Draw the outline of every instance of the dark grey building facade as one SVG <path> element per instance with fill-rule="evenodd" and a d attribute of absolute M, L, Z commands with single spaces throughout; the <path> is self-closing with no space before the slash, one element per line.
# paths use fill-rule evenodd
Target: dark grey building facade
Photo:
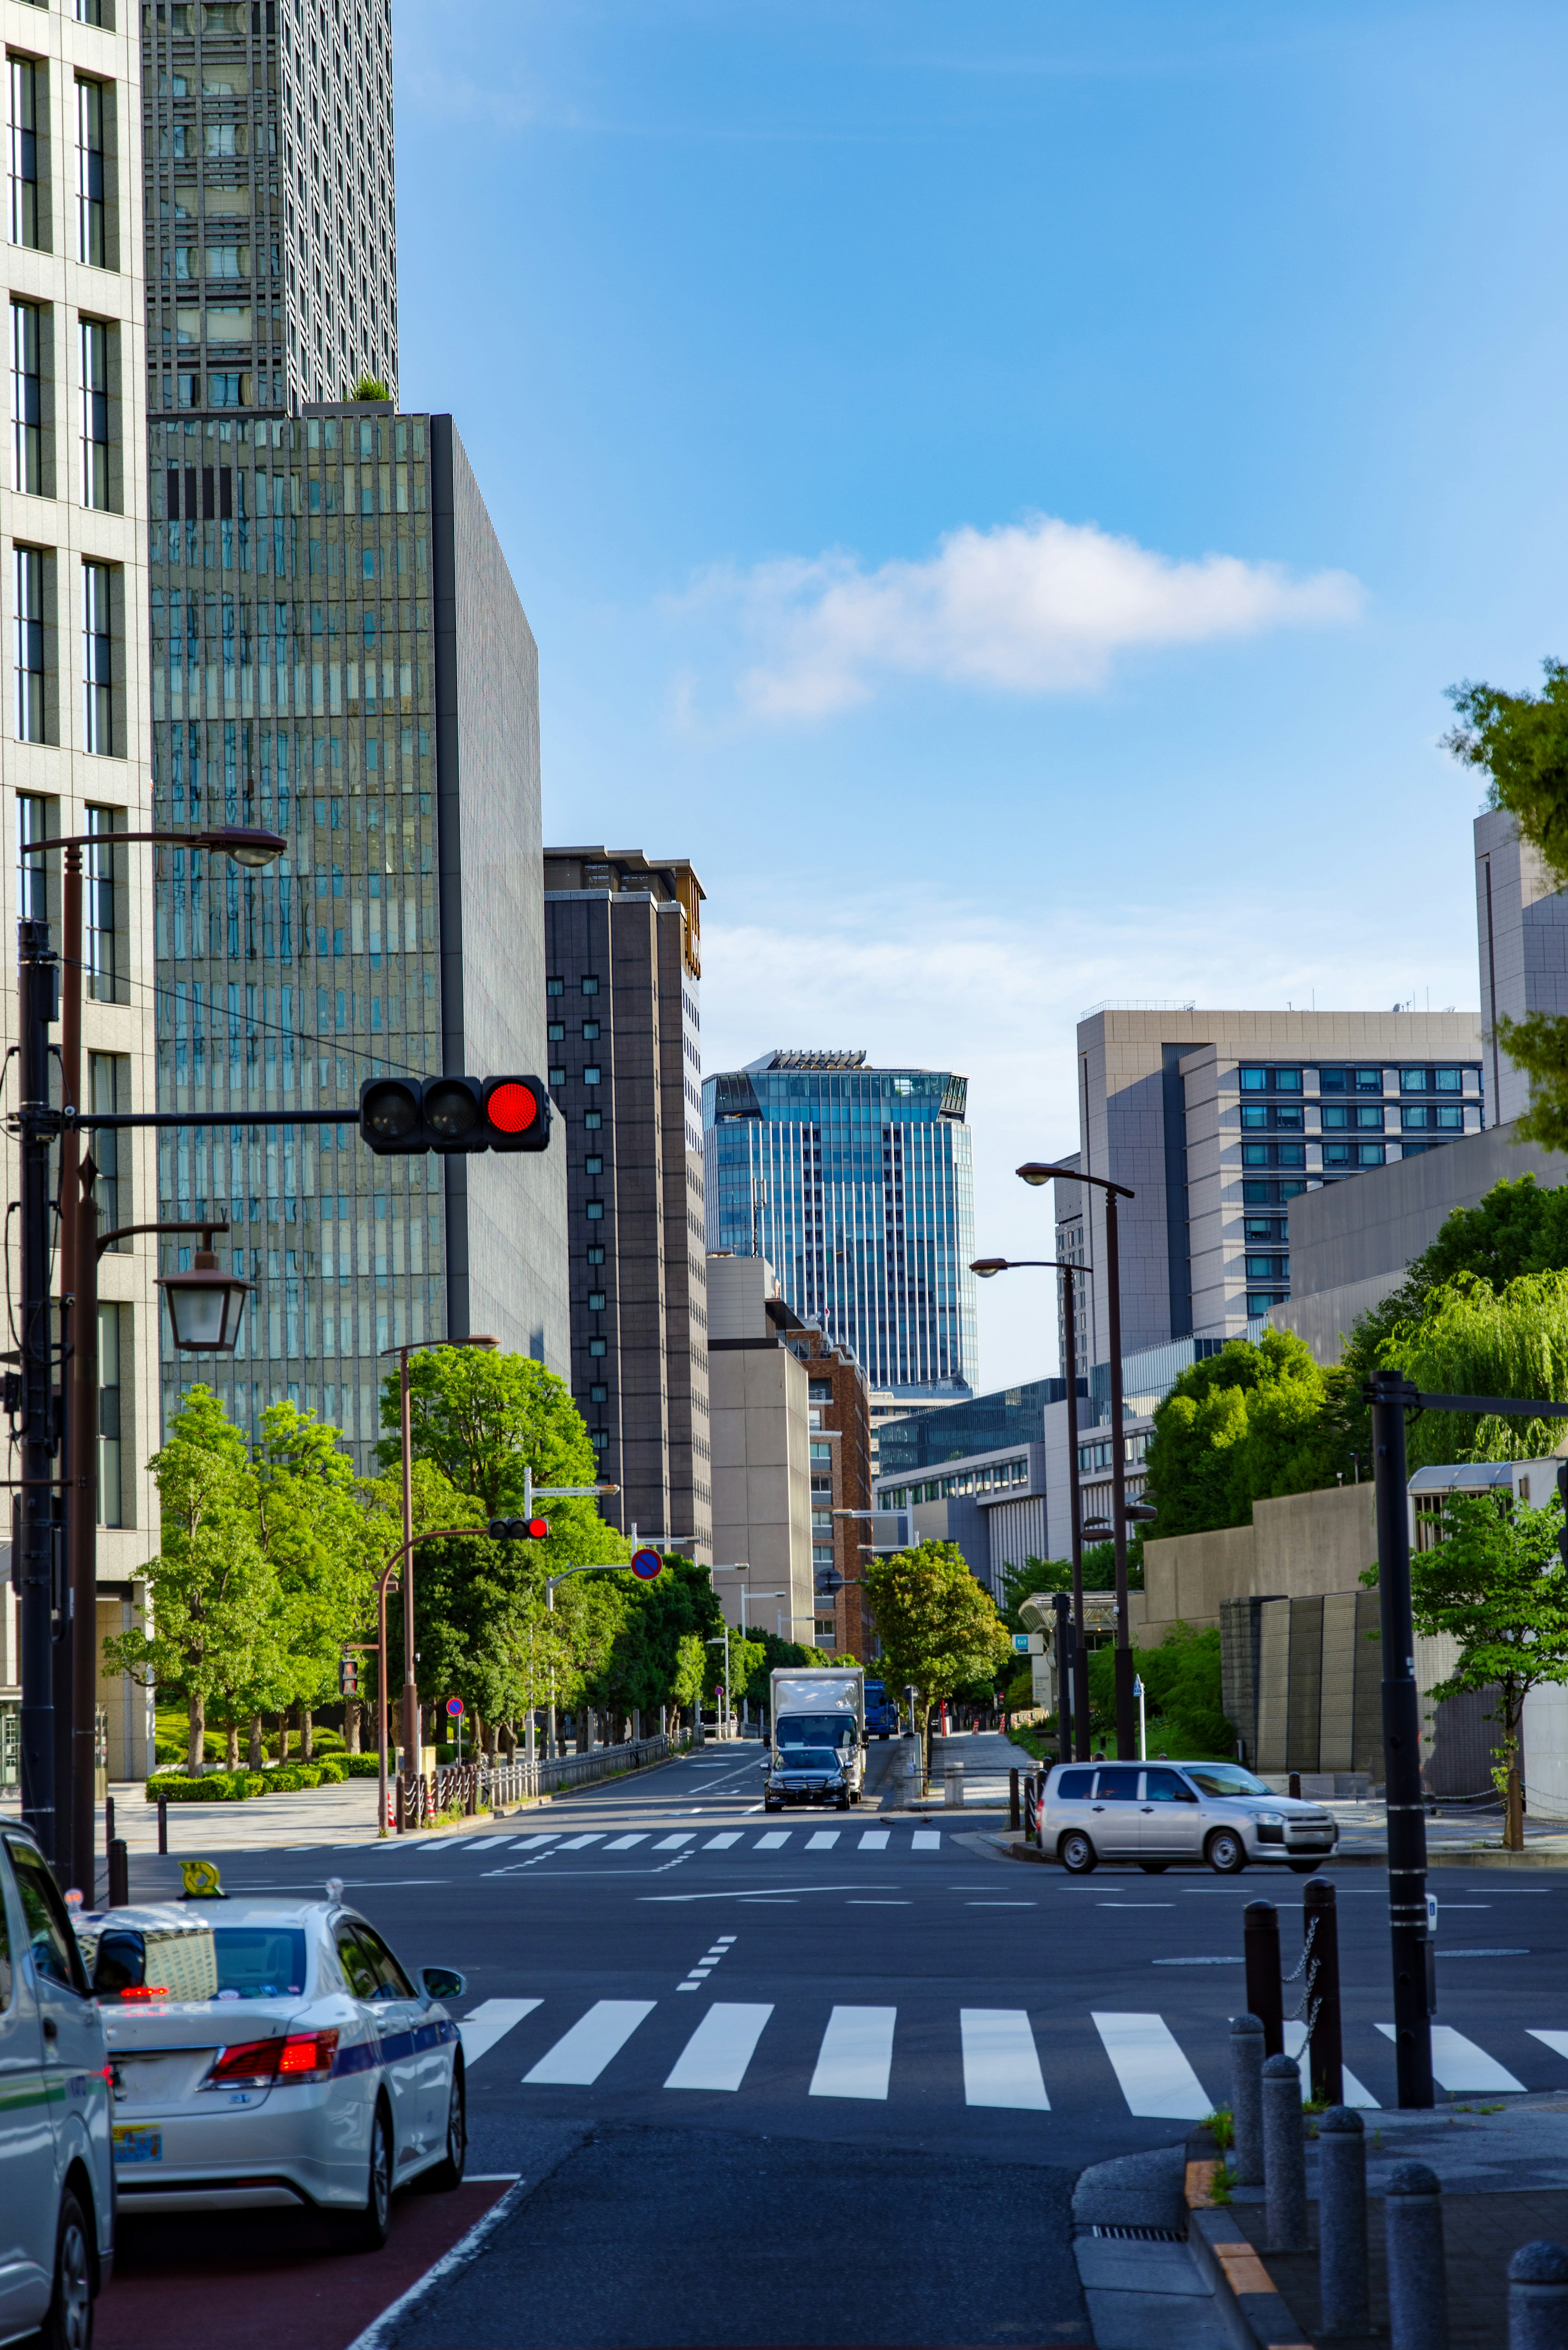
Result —
<path fill-rule="evenodd" d="M 548 1079 L 564 1138 L 570 1239 L 572 1386 L 605 1478 L 621 1490 L 602 1507 L 623 1529 L 694 1536 L 697 1559 L 711 1562 L 712 1516 L 700 1041 L 700 884 L 689 862 L 581 847 L 546 849 L 544 859 Z"/>
<path fill-rule="evenodd" d="M 569 1367 L 565 1151 L 466 1159 L 373 1157 L 357 1139 L 358 1086 L 379 1073 L 543 1069 L 546 1055 L 536 647 L 452 418 L 369 405 L 315 409 L 299 420 L 201 415 L 154 421 L 151 540 L 154 821 L 182 829 L 233 820 L 276 828 L 290 848 L 271 871 L 247 876 L 197 851 L 160 850 L 156 898 L 159 1104 L 165 1109 L 345 1107 L 339 1126 L 182 1128 L 159 1138 L 160 1215 L 224 1217 L 224 1259 L 258 1284 L 236 1357 L 176 1358 L 163 1335 L 163 1416 L 197 1378 L 216 1386 L 247 1430 L 268 1401 L 286 1395 L 338 1425 L 363 1463 L 375 1436 L 381 1349 L 413 1339 L 488 1333 L 566 1376 Z"/>

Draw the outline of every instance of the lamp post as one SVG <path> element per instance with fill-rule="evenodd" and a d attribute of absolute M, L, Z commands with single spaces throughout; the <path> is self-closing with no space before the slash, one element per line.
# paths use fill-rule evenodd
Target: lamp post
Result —
<path fill-rule="evenodd" d="M 722 1646 L 724 1652 L 723 1670 L 724 1705 L 721 1711 L 719 1727 L 721 1738 L 724 1735 L 724 1722 L 732 1712 L 730 1681 L 729 1642 L 729 1629 L 727 1622 L 722 1635 L 710 1637 L 704 1645 Z"/>
<path fill-rule="evenodd" d="M 1124 1420 L 1120 1315 L 1117 1201 L 1137 1196 L 1131 1190 L 1103 1178 L 1055 1164 L 1027 1162 L 1016 1170 L 1021 1179 L 1035 1188 L 1055 1180 L 1091 1184 L 1105 1196 L 1105 1265 L 1112 1431 L 1113 1524 L 1116 1617 L 1115 1669 L 1116 1716 L 1118 1752 L 1125 1756 L 1131 1752 L 1134 1734 L 1133 1667 L 1127 1607 Z"/>
<path fill-rule="evenodd" d="M 83 1311 L 88 1288 L 95 1295 L 99 1247 L 92 1185 L 81 1186 L 78 1130 L 88 1124 L 172 1125 L 187 1121 L 153 1113 L 97 1120 L 81 1116 L 82 849 L 161 844 L 205 848 L 259 870 L 286 850 L 284 837 L 254 827 L 225 825 L 194 833 L 156 829 L 52 837 L 23 844 L 23 856 L 63 850 L 62 957 L 52 954 L 47 921 L 25 920 L 18 925 L 22 1254 L 21 1303 L 23 1499 L 20 1527 L 23 1814 L 61 1877 L 88 1877 L 94 1850 L 93 1757 L 97 1686 L 96 1614 L 97 1317 Z M 59 1137 L 61 1346 L 69 1343 L 63 1475 L 57 1470 L 47 1220 L 50 1148 Z M 57 1674 L 51 1651 L 53 1495 L 57 1484 L 74 1499 L 67 1511 L 70 1638 Z M 48 1025 L 58 1012 L 63 1111 L 54 1110 L 48 1100 Z"/>
<path fill-rule="evenodd" d="M 992 1258 L 974 1261 L 970 1269 L 983 1279 L 1014 1269 L 1055 1269 L 1064 1276 L 1060 1285 L 1063 1305 L 1070 1490 L 1070 1551 L 1075 1638 L 1071 1698 L 1075 1759 L 1086 1762 L 1090 1755 L 1088 1654 L 1085 1642 L 1082 1565 L 1082 1511 L 1077 1405 L 1075 1298 L 1075 1273 L 1092 1274 L 1092 1269 L 1056 1260 L 1009 1260 Z"/>

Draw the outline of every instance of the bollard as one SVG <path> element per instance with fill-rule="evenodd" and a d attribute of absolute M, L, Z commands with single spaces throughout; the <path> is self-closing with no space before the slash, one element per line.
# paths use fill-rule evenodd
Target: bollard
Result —
<path fill-rule="evenodd" d="M 125 1840 L 116 1838 L 108 1846 L 108 1898 L 106 1906 L 111 1908 L 129 1905 L 128 1853 Z"/>
<path fill-rule="evenodd" d="M 157 1799 L 157 1848 L 160 1855 L 167 1855 L 168 1844 L 167 1797 L 161 1794 Z"/>
<path fill-rule="evenodd" d="M 1021 1825 L 1019 1773 L 1016 1767 L 1011 1767 L 1009 1773 L 1009 1830 L 1017 1833 Z"/>
<path fill-rule="evenodd" d="M 1546 2241 L 1534 2241 L 1518 2249 L 1509 2264 L 1509 2350 L 1568 2350 L 1568 2252 Z"/>
<path fill-rule="evenodd" d="M 964 1765 L 961 1762 L 947 1764 L 945 1771 L 945 1802 L 949 1807 L 964 1807 L 965 1798 Z"/>
<path fill-rule="evenodd" d="M 1427 2165 L 1408 2163 L 1397 2168 L 1388 2181 L 1385 2199 L 1387 2277 L 1391 2350 L 1449 2350 L 1448 2303 L 1440 2181 Z"/>
<path fill-rule="evenodd" d="M 1299 2069 L 1295 2060 L 1281 2054 L 1267 2058 L 1262 2071 L 1262 2094 L 1268 2250 L 1283 2252 L 1303 2250 L 1307 2242 L 1304 2142 Z"/>
<path fill-rule="evenodd" d="M 1310 2043 L 1310 2076 L 1312 2099 L 1326 2106 L 1340 2106 L 1344 2096 L 1341 2008 L 1335 1886 L 1330 1881 L 1314 1877 L 1303 1890 L 1303 1934 L 1311 1932 L 1311 1948 L 1309 1996 L 1314 2016 Z"/>
<path fill-rule="evenodd" d="M 1272 2057 L 1283 2054 L 1282 2003 L 1278 1913 L 1274 1904 L 1258 1899 L 1246 1905 L 1243 1914 L 1246 1993 L 1248 2011 L 1260 2019 L 1264 2032 L 1265 2055 Z"/>
<path fill-rule="evenodd" d="M 1263 2158 L 1262 2084 L 1264 2052 L 1263 2027 L 1257 2017 L 1245 2013 L 1231 2020 L 1231 2102 L 1234 2133 L 1233 2168 L 1237 2184 L 1258 2185 L 1264 2181 Z"/>
<path fill-rule="evenodd" d="M 1291 1772 L 1288 1775 L 1288 1794 L 1292 1800 L 1301 1800 L 1301 1775 L 1299 1772 Z"/>
<path fill-rule="evenodd" d="M 1370 2331 L 1366 2187 L 1366 2144 L 1364 2125 L 1358 2112 L 1336 2104 L 1323 2116 L 1319 2127 L 1319 2168 L 1320 2303 L 1322 2332 L 1329 2336 L 1363 2336 Z"/>

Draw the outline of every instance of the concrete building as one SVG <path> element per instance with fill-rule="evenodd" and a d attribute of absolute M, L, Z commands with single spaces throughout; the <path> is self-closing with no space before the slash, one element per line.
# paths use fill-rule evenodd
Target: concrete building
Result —
<path fill-rule="evenodd" d="M 1473 1014 L 1206 1011 L 1192 1007 L 1102 1006 L 1078 1024 L 1079 1142 L 1072 1166 L 1127 1186 L 1135 1196 L 1119 1203 L 1122 1347 L 1128 1356 L 1189 1336 L 1239 1336 L 1293 1292 L 1287 1218 L 1291 1201 L 1313 1185 L 1333 1185 L 1366 1169 L 1401 1161 L 1492 1123 L 1482 1087 L 1480 1025 Z M 1063 1179 L 1056 1184 L 1059 1254 L 1096 1269 L 1083 1284 L 1084 1356 L 1093 1364 L 1109 1357 L 1102 1191 Z"/>
<path fill-rule="evenodd" d="M 548 1083 L 564 1121 L 571 1242 L 572 1387 L 605 1478 L 621 1488 L 604 1512 L 618 1526 L 695 1537 L 694 1557 L 711 1562 L 712 1521 L 701 1087 L 701 887 L 691 863 L 596 847 L 545 850 Z"/>
<path fill-rule="evenodd" d="M 776 1277 L 765 1259 L 711 1253 L 708 1261 L 709 1370 L 713 1500 L 713 1565 L 746 1572 L 719 1574 L 714 1586 L 731 1624 L 742 1624 L 741 1589 L 746 1592 L 745 1622 L 808 1646 L 816 1636 L 813 1561 L 810 1373 L 787 1341 L 805 1326 L 782 1296 Z M 831 1444 L 819 1435 L 815 1442 L 831 1454 Z"/>
<path fill-rule="evenodd" d="M 379 380 L 396 401 L 398 362 L 390 0 L 239 0 L 239 5 L 181 5 L 141 7 L 141 117 L 148 231 L 148 410 L 201 417 L 244 409 L 297 416 L 306 402 L 343 401 L 364 375 Z M 127 109 L 118 136 L 129 150 L 135 112 Z"/>
<path fill-rule="evenodd" d="M 224 1250 L 258 1284 L 236 1357 L 163 1362 L 164 1413 L 195 1377 L 210 1379 L 247 1432 L 265 1402 L 286 1395 L 340 1427 L 363 1466 L 378 1432 L 381 1349 L 411 1338 L 483 1333 L 570 1375 L 566 1161 L 576 1141 L 574 1107 L 540 1156 L 372 1157 L 357 1140 L 358 1086 L 378 1074 L 545 1069 L 546 998 L 535 643 L 452 420 L 373 404 L 319 411 L 296 421 L 249 418 L 151 425 L 160 476 L 179 473 L 179 520 L 154 518 L 151 531 L 154 815 L 174 829 L 233 819 L 277 828 L 290 847 L 275 869 L 244 877 L 192 851 L 160 851 L 157 889 L 159 1105 L 174 1109 L 344 1106 L 338 1127 L 180 1129 L 160 1139 L 158 1207 L 165 1216 L 225 1215 Z"/>
<path fill-rule="evenodd" d="M 869 1400 L 864 1373 L 848 1351 L 833 1344 L 815 1324 L 789 1326 L 783 1343 L 807 1370 L 812 1555 L 815 1597 L 815 1636 L 817 1645 L 864 1658 L 874 1652 L 875 1639 L 860 1582 L 869 1545 L 873 1544 Z M 843 1586 L 836 1593 L 831 1586 L 836 1576 Z"/>
<path fill-rule="evenodd" d="M 18 917 L 48 918 L 59 947 L 59 858 L 20 860 L 16 849 L 26 839 L 99 833 L 106 846 L 87 852 L 83 1088 L 96 1106 L 150 1110 L 154 1103 L 151 885 L 145 857 L 108 846 L 111 835 L 146 827 L 151 816 L 145 632 L 147 520 L 143 204 L 136 139 L 141 68 L 134 15 L 16 5 L 6 9 L 7 197 L 11 352 L 9 455 L 0 484 L 0 527 L 13 671 L 5 752 L 16 833 L 5 869 L 5 933 L 13 954 Z M 141 1239 L 108 1253 L 100 1263 L 99 1627 L 105 1635 L 127 1629 L 145 1594 L 140 1570 L 156 1540 L 156 1497 L 144 1463 L 158 1441 L 156 1258 Z M 99 1149 L 103 1226 L 145 1221 L 156 1211 L 151 1136 L 130 1134 Z M 142 1773 L 152 1762 L 151 1696 L 119 1680 L 105 1686 L 109 1773 L 118 1779 Z M 16 1596 L 0 1570 L 0 1792 L 16 1786 L 18 1690 Z M 0 989 L 0 1048 L 16 1042 L 15 981 Z M 17 1193 L 16 1142 L 6 1135 L 7 1198 Z"/>
<path fill-rule="evenodd" d="M 1560 1015 L 1568 1012 L 1568 894 L 1554 890 L 1536 851 L 1520 837 L 1513 817 L 1503 810 L 1487 810 L 1475 819 L 1473 827 L 1481 1017 L 1487 1078 L 1497 1120 L 1514 1120 L 1529 1107 L 1530 1081 L 1502 1049 L 1497 1035 L 1498 1017 L 1518 1020 L 1536 1012 Z"/>
<path fill-rule="evenodd" d="M 961 1400 L 973 1391 L 976 1353 L 972 1173 L 965 1079 L 950 1072 L 870 1067 L 864 1052 L 777 1051 L 763 1055 L 742 1070 L 709 1076 L 702 1087 L 709 1247 L 763 1256 L 774 1265 L 789 1305 L 860 1362 L 870 1388 L 873 1445 L 884 1421 L 910 1409 Z"/>

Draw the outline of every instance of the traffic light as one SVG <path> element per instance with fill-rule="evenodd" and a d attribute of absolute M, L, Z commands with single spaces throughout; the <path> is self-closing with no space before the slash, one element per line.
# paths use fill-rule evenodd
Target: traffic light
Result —
<path fill-rule="evenodd" d="M 1568 1460 L 1559 1465 L 1557 1472 L 1557 1484 L 1564 1513 L 1564 1523 L 1559 1533 L 1558 1539 L 1559 1553 L 1565 1565 L 1568 1565 Z"/>
<path fill-rule="evenodd" d="M 493 1541 L 502 1542 L 526 1540 L 541 1541 L 548 1538 L 549 1525 L 544 1517 L 535 1515 L 532 1517 L 499 1517 L 490 1522 L 487 1530 L 489 1537 Z"/>
<path fill-rule="evenodd" d="M 357 1698 L 358 1694 L 358 1670 L 357 1655 L 351 1649 L 340 1653 L 339 1672 L 339 1682 L 340 1693 L 344 1698 Z"/>
<path fill-rule="evenodd" d="M 359 1138 L 378 1155 L 500 1151 L 542 1151 L 548 1147 L 551 1109 L 546 1087 L 535 1076 L 502 1075 L 487 1076 L 387 1077 L 369 1080 L 360 1087 Z"/>

